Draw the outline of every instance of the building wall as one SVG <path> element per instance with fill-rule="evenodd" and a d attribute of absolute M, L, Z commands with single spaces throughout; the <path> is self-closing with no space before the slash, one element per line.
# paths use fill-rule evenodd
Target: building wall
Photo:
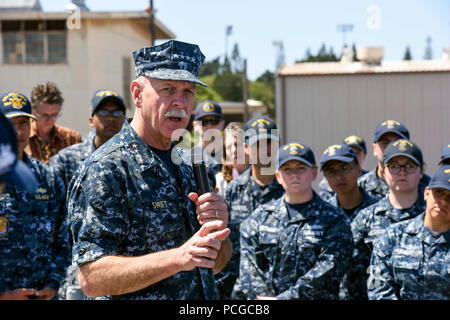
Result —
<path fill-rule="evenodd" d="M 285 129 L 286 135 L 283 142 L 300 141 L 310 146 L 316 155 L 316 161 L 319 162 L 320 156 L 327 146 L 341 142 L 347 135 L 356 134 L 365 139 L 368 153 L 363 167 L 369 170 L 377 164 L 372 152 L 373 131 L 378 122 L 389 119 L 397 120 L 405 124 L 409 130 L 411 140 L 417 143 L 423 152 L 426 165 L 425 172 L 432 175 L 437 168 L 443 146 L 450 142 L 450 78 L 450 72 L 429 73 L 378 74 L 278 77 L 276 89 L 276 110 L 281 132 Z M 282 114 L 283 98 L 286 114 Z"/>
<path fill-rule="evenodd" d="M 107 19 L 98 20 L 82 20 L 81 30 L 69 30 L 67 34 L 67 45 L 68 63 L 52 65 L 47 64 L 25 65 L 0 65 L 0 70 L 2 74 L 0 78 L 0 92 L 15 90 L 23 93 L 29 97 L 33 86 L 40 82 L 49 81 L 55 82 L 62 92 L 65 100 L 62 111 L 62 116 L 57 123 L 77 130 L 84 135 L 90 130 L 88 119 L 91 96 L 96 90 L 105 88 L 114 90 L 126 98 L 128 94 L 124 91 L 124 87 L 130 88 L 123 83 L 124 79 L 134 79 L 134 64 L 131 52 L 149 44 L 149 41 L 141 30 L 135 26 L 133 20 Z M 128 69 L 130 74 L 124 77 L 123 58 L 128 58 L 130 65 Z M 126 99 L 129 107 L 126 115 L 131 116 L 135 110 L 130 99 Z M 0 55 L 4 51 L 0 40 Z"/>

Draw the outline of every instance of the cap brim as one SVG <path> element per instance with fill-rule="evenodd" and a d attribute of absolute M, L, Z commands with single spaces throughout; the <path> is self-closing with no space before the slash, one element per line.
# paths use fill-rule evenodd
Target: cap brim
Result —
<path fill-rule="evenodd" d="M 420 161 L 414 157 L 408 154 L 401 153 L 397 153 L 392 155 L 385 160 L 384 161 L 385 164 L 393 158 L 399 156 L 403 156 L 408 158 L 414 161 L 417 165 L 421 165 Z"/>
<path fill-rule="evenodd" d="M 183 81 L 192 82 L 201 85 L 205 87 L 209 87 L 190 72 L 186 70 L 182 70 L 176 69 L 178 70 L 170 69 L 159 69 L 157 70 L 144 72 L 144 75 L 149 77 L 152 78 L 163 80 L 179 81 Z"/>
<path fill-rule="evenodd" d="M 11 184 L 30 193 L 34 193 L 38 187 L 38 183 L 34 175 L 30 169 L 22 161 L 18 160 L 13 168 L 7 173 L 1 179 L 8 184 Z"/>
<path fill-rule="evenodd" d="M 38 121 L 38 118 L 31 114 L 24 112 L 10 112 L 12 113 L 5 114 L 5 117 L 9 119 L 24 116 L 30 118 L 34 120 Z"/>
<path fill-rule="evenodd" d="M 447 190 L 450 190 L 450 185 L 448 182 L 447 184 L 439 181 L 434 183 L 431 180 L 430 183 L 428 186 L 429 189 L 434 189 L 439 188 Z"/>
<path fill-rule="evenodd" d="M 261 140 L 269 139 L 272 140 L 279 141 L 279 136 L 271 134 L 263 133 L 261 133 L 259 134 L 248 138 L 248 142 L 247 145 L 252 145 L 258 141 Z"/>
<path fill-rule="evenodd" d="M 402 139 L 409 140 L 409 138 L 405 136 L 405 135 L 400 132 L 396 130 L 387 130 L 382 133 L 382 134 L 378 136 L 374 142 L 375 142 L 375 143 L 379 141 L 379 140 L 384 134 L 389 133 L 394 133 L 400 136 L 401 138 Z"/>
<path fill-rule="evenodd" d="M 291 156 L 278 163 L 278 169 L 282 167 L 283 165 L 289 161 L 294 160 L 298 161 L 304 164 L 305 164 L 310 167 L 313 167 L 314 165 L 308 161 L 298 156 Z"/>
<path fill-rule="evenodd" d="M 356 159 L 352 157 L 341 156 L 337 156 L 332 158 L 331 158 L 326 161 L 322 163 L 321 164 L 321 168 L 323 168 L 325 164 L 329 162 L 334 160 L 343 162 L 348 163 L 349 163 L 356 160 L 357 162 L 357 157 Z"/>

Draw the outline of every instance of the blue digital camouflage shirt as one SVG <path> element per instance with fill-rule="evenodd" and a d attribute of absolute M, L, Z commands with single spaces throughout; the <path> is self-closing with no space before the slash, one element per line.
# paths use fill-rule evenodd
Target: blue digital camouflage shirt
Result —
<path fill-rule="evenodd" d="M 138 256 L 178 247 L 185 243 L 200 227 L 197 218 L 195 205 L 188 198 L 188 194 L 196 190 L 195 181 L 191 167 L 183 163 L 176 166 L 179 181 L 171 175 L 163 162 L 144 142 L 125 120 L 121 131 L 98 149 L 84 162 L 69 194 L 68 212 L 70 216 L 70 230 L 74 239 L 73 262 L 77 267 L 107 255 L 118 256 Z M 141 290 L 118 296 L 101 297 L 100 299 L 217 299 L 217 293 L 212 268 L 195 268 L 191 271 L 181 272 Z M 178 148 L 174 148 L 176 157 L 177 153 Z"/>
<path fill-rule="evenodd" d="M 72 179 L 74 174 L 78 168 L 83 162 L 86 159 L 95 151 L 95 146 L 93 140 L 95 137 L 95 130 L 92 130 L 84 137 L 82 142 L 68 147 L 61 150 L 55 155 L 50 158 L 50 166 L 54 169 L 57 174 L 63 181 L 67 189 L 69 184 Z"/>
<path fill-rule="evenodd" d="M 379 201 L 378 200 L 378 199 L 371 197 L 365 190 L 360 187 L 359 189 L 363 194 L 363 200 L 360 205 L 357 206 L 354 210 L 351 216 L 346 215 L 350 222 L 352 221 L 361 210 Z M 325 201 L 332 205 L 341 209 L 344 211 L 345 210 L 341 208 L 339 204 L 338 199 L 336 194 L 335 193 L 332 197 Z"/>
<path fill-rule="evenodd" d="M 33 288 L 39 290 L 48 286 L 57 290 L 65 274 L 66 267 L 70 264 L 67 226 L 64 219 L 65 188 L 61 180 L 50 167 L 29 156 L 24 155 L 24 162 L 31 170 L 37 179 L 39 186 L 35 194 L 28 193 L 13 186 L 8 186 L 0 196 L 0 293 L 19 288 Z"/>
<path fill-rule="evenodd" d="M 239 270 L 240 249 L 239 234 L 240 225 L 257 207 L 274 199 L 280 198 L 284 194 L 284 190 L 275 177 L 270 184 L 266 186 L 262 186 L 258 184 L 251 174 L 252 166 L 247 169 L 239 177 L 231 181 L 227 186 L 225 193 L 225 201 L 228 207 L 229 217 L 228 227 L 230 228 L 231 232 L 229 236 L 233 246 L 233 252 L 230 260 L 223 270 L 216 275 L 216 281 L 219 293 L 221 299 L 229 299 L 235 282 L 238 276 Z"/>
<path fill-rule="evenodd" d="M 360 211 L 356 216 L 351 223 L 354 243 L 354 248 L 352 265 L 348 275 L 349 284 L 348 291 L 350 299 L 354 299 L 363 300 L 367 299 L 367 288 L 366 284 L 368 275 L 367 271 L 370 263 L 370 258 L 375 240 L 380 236 L 384 234 L 386 229 L 391 225 L 399 222 L 413 218 L 420 214 L 425 210 L 426 204 L 422 196 L 419 196 L 415 204 L 410 208 L 403 210 L 395 209 L 389 201 L 388 194 L 385 197 L 376 203 Z"/>
<path fill-rule="evenodd" d="M 377 172 L 377 166 L 375 168 L 368 172 L 364 175 L 360 176 L 358 180 L 358 185 L 364 189 L 369 195 L 375 198 L 380 199 L 387 195 L 389 191 L 389 187 L 383 178 L 378 177 Z M 429 183 L 430 179 L 429 175 L 423 174 L 423 176 L 419 182 L 419 191 L 422 196 L 424 193 L 425 187 L 427 187 Z"/>
<path fill-rule="evenodd" d="M 424 213 L 413 219 L 396 224 L 388 228 L 385 233 L 375 242 L 371 260 L 370 274 L 368 284 L 368 293 L 369 299 L 396 299 L 429 300 L 433 299 L 450 300 L 450 230 L 444 233 L 434 235 L 423 223 Z"/>
<path fill-rule="evenodd" d="M 283 197 L 261 206 L 252 213 L 250 217 L 241 224 L 241 254 L 239 278 L 236 283 L 233 292 L 233 298 L 242 299 L 255 299 L 258 295 L 275 297 L 279 299 L 338 299 L 339 284 L 349 265 L 353 249 L 352 236 L 348 219 L 339 209 L 326 203 L 318 195 L 314 193 L 313 199 L 300 211 L 291 216 Z"/>

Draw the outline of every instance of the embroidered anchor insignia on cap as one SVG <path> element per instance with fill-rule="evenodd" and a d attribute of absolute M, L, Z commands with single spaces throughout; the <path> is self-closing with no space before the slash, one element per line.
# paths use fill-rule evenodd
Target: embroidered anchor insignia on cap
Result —
<path fill-rule="evenodd" d="M 399 127 L 400 123 L 394 120 L 387 120 L 380 125 L 385 126 L 387 126 L 387 129 L 394 129 L 394 128 L 397 124 Z"/>
<path fill-rule="evenodd" d="M 413 147 L 413 144 L 410 142 L 406 140 L 400 139 L 402 140 L 395 141 L 393 145 L 397 147 L 398 146 L 399 151 L 405 152 L 404 151 L 408 150 L 407 145 L 410 145 L 408 146 Z"/>
<path fill-rule="evenodd" d="M 202 109 L 206 112 L 210 112 L 214 111 L 214 106 L 213 104 L 208 102 L 209 103 L 205 103 L 202 108 L 204 108 Z"/>
<path fill-rule="evenodd" d="M 362 140 L 361 138 L 355 135 L 351 135 L 353 136 L 350 136 L 346 138 L 345 137 L 345 142 L 348 144 L 357 144 L 361 142 Z"/>
<path fill-rule="evenodd" d="M 328 154 L 330 156 L 334 156 L 336 153 L 336 149 L 339 149 L 343 147 L 340 145 L 331 145 L 333 146 L 329 146 L 324 152 L 324 154 Z"/>
<path fill-rule="evenodd" d="M 25 97 L 17 93 L 11 93 L 7 95 L 1 100 L 4 102 L 4 106 L 11 106 L 15 109 L 22 109 L 23 106 L 26 106 L 27 102 Z"/>

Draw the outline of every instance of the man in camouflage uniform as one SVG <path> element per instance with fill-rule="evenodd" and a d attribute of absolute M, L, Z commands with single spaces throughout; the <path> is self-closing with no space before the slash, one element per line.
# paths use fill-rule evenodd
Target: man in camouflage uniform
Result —
<path fill-rule="evenodd" d="M 110 90 L 97 90 L 93 95 L 91 100 L 90 117 L 89 119 L 90 125 L 93 129 L 85 138 L 83 142 L 71 146 L 63 149 L 50 158 L 50 164 L 61 178 L 67 187 L 77 169 L 86 158 L 113 136 L 121 130 L 125 117 L 126 108 L 121 96 L 115 92 Z"/>
<path fill-rule="evenodd" d="M 64 272 L 69 263 L 69 249 L 67 227 L 64 218 L 65 189 L 61 180 L 50 167 L 28 156 L 23 152 L 29 141 L 30 119 L 34 117 L 31 113 L 31 105 L 28 99 L 22 94 L 15 92 L 8 92 L 0 96 L 0 109 L 13 123 L 18 139 L 17 158 L 23 161 L 37 179 L 37 188 L 32 192 L 20 190 L 12 185 L 8 185 L 0 196 L 0 299 L 14 299 L 27 300 L 32 299 L 49 300 L 54 298 L 64 276 Z"/>
<path fill-rule="evenodd" d="M 369 171 L 362 169 L 365 158 L 367 153 L 366 146 L 364 139 L 363 139 L 358 136 L 354 135 L 350 135 L 344 139 L 341 143 L 347 145 L 356 153 L 359 165 L 361 169 L 360 177 Z M 319 196 L 326 201 L 333 197 L 335 194 L 331 187 L 330 187 L 326 178 L 327 177 L 323 177 L 318 186 L 319 188 Z"/>
<path fill-rule="evenodd" d="M 126 109 L 122 97 L 114 91 L 108 90 L 97 90 L 93 95 L 91 101 L 90 116 L 89 120 L 90 124 L 94 129 L 86 136 L 82 142 L 63 149 L 50 158 L 50 165 L 62 179 L 66 187 L 69 188 L 70 182 L 79 166 L 97 149 L 113 136 L 120 131 L 124 121 Z M 59 299 L 81 299 L 84 295 L 79 285 L 74 271 L 71 266 L 67 271 L 67 276 L 58 293 Z"/>
<path fill-rule="evenodd" d="M 239 277 L 233 291 L 233 298 L 244 299 L 338 299 L 339 284 L 349 264 L 352 252 L 352 237 L 348 219 L 339 209 L 326 203 L 311 189 L 312 182 L 317 176 L 314 154 L 308 146 L 300 143 L 292 143 L 279 148 L 279 167 L 276 173 L 276 178 L 286 191 L 283 197 L 259 206 L 241 225 L 241 256 Z"/>
<path fill-rule="evenodd" d="M 225 193 L 225 201 L 228 206 L 230 215 L 229 224 L 231 230 L 230 239 L 233 245 L 233 254 L 230 261 L 223 271 L 216 275 L 216 281 L 221 299 L 229 299 L 235 282 L 239 273 L 240 246 L 239 242 L 240 226 L 241 222 L 247 218 L 257 207 L 273 199 L 280 198 L 285 191 L 275 178 L 275 156 L 279 139 L 277 126 L 273 120 L 267 117 L 260 117 L 251 118 L 244 127 L 244 153 L 248 155 L 251 166 L 238 177 L 230 182 L 227 186 Z M 264 155 L 268 157 L 263 159 Z"/>
<path fill-rule="evenodd" d="M 383 160 L 382 174 L 390 187 L 388 194 L 376 203 L 360 211 L 351 223 L 354 242 L 353 262 L 349 274 L 349 293 L 350 299 L 367 299 L 367 273 L 374 241 L 381 235 L 385 233 L 386 228 L 393 224 L 416 217 L 424 211 L 425 207 L 424 199 L 419 193 L 419 182 L 423 173 L 423 156 L 418 146 L 410 141 L 401 139 L 390 143 L 384 151 Z"/>
<path fill-rule="evenodd" d="M 389 188 L 385 181 L 382 177 L 381 174 L 383 163 L 383 154 L 384 150 L 390 142 L 400 139 L 409 139 L 410 135 L 408 130 L 404 124 L 394 120 L 388 120 L 380 122 L 377 126 L 374 133 L 373 146 L 373 153 L 379 162 L 375 168 L 359 178 L 358 183 L 370 196 L 380 199 L 384 197 L 389 192 Z M 425 188 L 428 184 L 430 177 L 424 173 L 420 182 L 419 189 L 422 195 Z"/>
<path fill-rule="evenodd" d="M 425 190 L 426 209 L 424 213 L 411 220 L 399 223 L 388 228 L 385 233 L 375 242 L 371 260 L 370 273 L 368 284 L 368 293 L 369 299 L 378 300 L 382 299 L 445 300 L 450 300 L 450 214 L 450 165 L 444 165 L 438 169 L 431 179 L 429 186 Z"/>
<path fill-rule="evenodd" d="M 358 178 L 361 174 L 360 162 L 356 153 L 347 144 L 331 145 L 322 153 L 320 161 L 321 169 L 329 185 L 335 193 L 327 202 L 341 209 L 346 215 L 351 222 L 358 213 L 363 209 L 378 201 L 378 200 L 368 195 L 365 190 L 358 186 Z M 348 299 L 347 285 L 347 273 L 341 284 L 340 299 Z"/>
<path fill-rule="evenodd" d="M 192 167 L 180 161 L 180 150 L 173 145 L 172 139 L 175 132 L 186 128 L 193 107 L 196 91 L 195 84 L 205 85 L 197 78 L 199 69 L 205 59 L 198 46 L 178 41 L 172 40 L 157 46 L 143 48 L 134 52 L 137 79 L 131 83 L 132 96 L 136 107 L 132 123 L 125 121 L 121 131 L 104 144 L 84 162 L 69 194 L 68 212 L 70 217 L 70 230 L 74 240 L 73 262 L 79 269 L 79 282 L 86 295 L 100 299 L 216 299 L 217 293 L 213 273 L 221 270 L 231 255 L 231 246 L 227 237 L 230 231 L 227 227 L 228 213 L 223 198 L 213 193 L 208 193 L 198 196 Z"/>

